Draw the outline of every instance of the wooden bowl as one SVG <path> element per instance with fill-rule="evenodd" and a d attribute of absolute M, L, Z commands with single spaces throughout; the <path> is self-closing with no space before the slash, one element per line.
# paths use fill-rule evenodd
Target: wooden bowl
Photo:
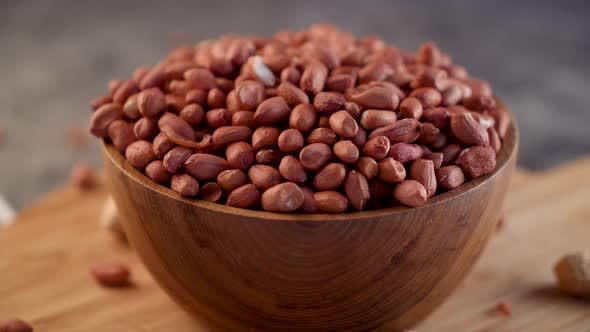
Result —
<path fill-rule="evenodd" d="M 280 214 L 239 209 L 192 199 L 186 199 L 169 189 L 157 184 L 132 167 L 112 145 L 105 144 L 103 150 L 107 180 L 118 207 L 125 232 L 144 263 L 162 287 L 189 312 L 212 319 L 226 330 L 242 330 L 253 328 L 276 331 L 299 331 L 322 330 L 346 331 L 374 329 L 401 330 L 412 326 L 440 305 L 467 273 L 481 253 L 488 239 L 495 231 L 516 159 L 517 143 L 517 130 L 512 126 L 507 135 L 494 173 L 469 182 L 456 189 L 430 199 L 426 205 L 416 208 L 397 207 L 372 211 L 331 215 Z"/>

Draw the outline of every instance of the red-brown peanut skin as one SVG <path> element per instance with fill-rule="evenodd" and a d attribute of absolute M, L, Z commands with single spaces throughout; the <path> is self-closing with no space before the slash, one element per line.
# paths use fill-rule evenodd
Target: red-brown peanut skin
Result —
<path fill-rule="evenodd" d="M 301 104 L 294 107 L 290 115 L 289 123 L 291 128 L 298 130 L 301 132 L 307 132 L 311 130 L 317 120 L 317 116 L 313 105 L 309 104 Z"/>
<path fill-rule="evenodd" d="M 299 159 L 301 163 L 305 168 L 313 171 L 317 170 L 327 163 L 333 156 L 332 151 L 328 145 L 324 143 L 312 143 L 302 149 L 299 155 Z"/>
<path fill-rule="evenodd" d="M 199 192 L 199 184 L 197 180 L 192 177 L 188 174 L 184 173 L 180 173 L 172 176 L 171 181 L 171 189 L 175 191 L 181 195 L 181 196 L 188 197 L 196 196 Z"/>
<path fill-rule="evenodd" d="M 133 125 L 125 120 L 115 120 L 109 127 L 108 131 L 108 135 L 111 140 L 113 144 L 120 152 L 124 152 L 131 143 L 137 141 L 137 137 L 134 133 Z"/>
<path fill-rule="evenodd" d="M 255 159 L 253 150 L 251 145 L 245 142 L 236 142 L 229 145 L 226 149 L 226 157 L 229 167 L 237 169 L 246 170 L 251 167 L 254 163 Z"/>
<path fill-rule="evenodd" d="M 121 287 L 129 285 L 129 279 L 131 274 L 129 269 L 125 265 L 115 262 L 99 262 L 90 267 L 90 272 L 91 276 L 102 286 L 107 287 Z"/>
<path fill-rule="evenodd" d="M 145 174 L 154 181 L 160 184 L 166 185 L 170 182 L 172 174 L 165 168 L 161 160 L 154 160 L 148 164 L 145 169 Z"/>
<path fill-rule="evenodd" d="M 404 180 L 397 185 L 394 191 L 394 196 L 396 200 L 403 204 L 411 207 L 415 207 L 423 205 L 426 201 L 428 196 L 427 192 L 423 185 L 416 181 L 412 180 Z"/>
<path fill-rule="evenodd" d="M 230 192 L 242 186 L 247 184 L 249 180 L 248 176 L 241 170 L 237 169 L 224 170 L 226 171 L 221 172 L 217 178 L 217 182 L 222 189 L 228 192 Z"/>
<path fill-rule="evenodd" d="M 183 166 L 185 162 L 193 153 L 192 149 L 185 147 L 181 146 L 177 146 L 169 151 L 163 158 L 163 166 L 171 173 L 177 173 Z"/>
<path fill-rule="evenodd" d="M 303 205 L 304 199 L 303 191 L 293 182 L 285 182 L 274 186 L 265 191 L 264 192 L 261 197 L 262 208 L 267 211 L 276 212 L 292 212 L 297 210 Z"/>
<path fill-rule="evenodd" d="M 204 153 L 195 153 L 190 157 L 186 160 L 183 166 L 185 171 L 190 175 L 199 180 L 206 180 L 215 179 L 220 173 L 228 168 L 228 165 L 226 160 L 220 157 Z"/>
<path fill-rule="evenodd" d="M 340 213 L 345 211 L 348 207 L 348 201 L 347 197 L 336 191 L 322 191 L 314 193 L 314 199 L 316 206 L 318 210 L 327 213 Z"/>
<path fill-rule="evenodd" d="M 155 159 L 152 143 L 145 141 L 137 141 L 130 144 L 127 148 L 125 152 L 125 156 L 132 166 L 141 169 L 148 165 L 151 161 Z"/>
<path fill-rule="evenodd" d="M 94 135 L 98 137 L 105 138 L 108 136 L 108 129 L 111 124 L 112 123 L 117 120 L 123 119 L 124 114 L 120 105 L 114 103 L 110 103 L 102 106 L 95 111 L 92 115 L 90 122 L 90 132 Z"/>

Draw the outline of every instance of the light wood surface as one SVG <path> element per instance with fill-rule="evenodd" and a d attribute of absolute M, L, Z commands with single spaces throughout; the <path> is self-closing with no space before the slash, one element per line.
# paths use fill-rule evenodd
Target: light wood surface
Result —
<path fill-rule="evenodd" d="M 98 217 L 106 194 L 102 189 L 91 192 L 81 192 L 69 185 L 53 192 L 20 214 L 15 225 L 0 231 L 0 319 L 19 317 L 32 322 L 39 331 L 219 331 L 205 321 L 192 318 L 169 299 L 148 274 L 130 249 L 119 244 L 105 231 L 98 228 Z M 514 175 L 506 206 L 507 220 L 505 228 L 495 235 L 474 270 L 447 302 L 424 322 L 416 327 L 415 331 L 590 331 L 590 303 L 561 295 L 554 287 L 552 264 L 564 253 L 589 248 L 590 217 L 590 158 L 585 158 L 540 174 L 519 172 Z M 135 287 L 128 289 L 106 289 L 98 287 L 88 275 L 88 268 L 93 262 L 104 259 L 125 262 L 132 267 Z M 500 301 L 510 302 L 514 312 L 512 317 L 505 317 L 494 312 L 494 307 Z"/>

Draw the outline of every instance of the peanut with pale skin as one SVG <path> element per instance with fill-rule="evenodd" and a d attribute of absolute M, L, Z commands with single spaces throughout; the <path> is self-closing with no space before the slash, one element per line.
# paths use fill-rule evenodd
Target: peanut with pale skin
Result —
<path fill-rule="evenodd" d="M 294 182 L 285 182 L 274 186 L 265 191 L 264 192 L 261 197 L 262 208 L 267 211 L 274 212 L 292 212 L 300 208 L 304 202 L 304 194 L 301 188 L 299 188 Z"/>

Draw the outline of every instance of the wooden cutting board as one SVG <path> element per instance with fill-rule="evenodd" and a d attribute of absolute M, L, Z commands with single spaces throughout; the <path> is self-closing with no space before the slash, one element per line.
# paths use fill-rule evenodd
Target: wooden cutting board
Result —
<path fill-rule="evenodd" d="M 141 265 L 131 249 L 119 243 L 109 233 L 98 226 L 98 219 L 106 194 L 103 189 L 83 193 L 69 184 L 48 195 L 19 215 L 15 225 L 0 231 L 0 320 L 17 317 L 30 321 L 38 331 L 219 331 L 204 319 L 190 318 L 166 296 Z M 552 269 L 553 263 L 566 253 L 590 248 L 590 157 L 541 173 L 516 172 L 506 205 L 507 217 L 505 226 L 492 240 L 474 270 L 447 302 L 415 330 L 420 332 L 433 331 L 590 331 L 590 302 L 564 296 L 556 289 Z M 97 286 L 88 274 L 88 266 L 99 260 L 116 260 L 131 265 L 134 285 L 127 289 L 106 289 Z M 512 318 L 499 314 L 493 309 L 501 300 L 510 303 L 513 309 Z"/>

